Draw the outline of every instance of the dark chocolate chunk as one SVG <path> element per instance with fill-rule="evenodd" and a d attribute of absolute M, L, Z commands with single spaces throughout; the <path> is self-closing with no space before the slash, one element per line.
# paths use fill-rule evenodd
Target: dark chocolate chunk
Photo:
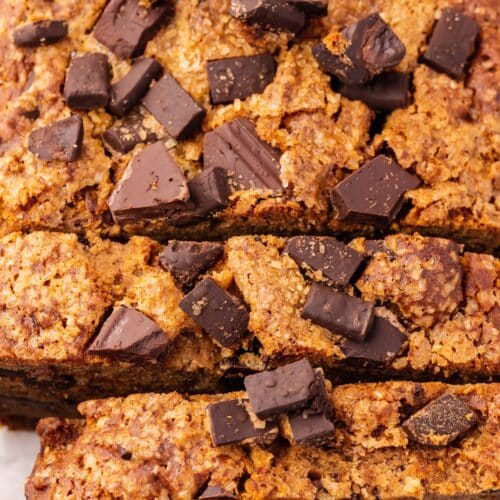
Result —
<path fill-rule="evenodd" d="M 28 109 L 20 109 L 20 114 L 26 118 L 30 120 L 34 120 L 38 119 L 40 115 L 40 111 L 38 107 L 34 107 L 36 108 Z"/>
<path fill-rule="evenodd" d="M 230 183 L 235 190 L 262 189 L 281 190 L 282 186 L 279 176 L 279 160 L 280 156 L 276 150 L 259 138 L 252 123 L 246 119 L 237 119 L 223 125 L 204 135 L 204 168 L 220 167 L 226 170 L 230 177 Z"/>
<path fill-rule="evenodd" d="M 341 85 L 339 89 L 339 93 L 352 100 L 359 100 L 363 102 L 373 109 L 383 111 L 391 111 L 398 108 L 404 108 L 408 106 L 410 94 L 410 74 L 401 72 L 388 72 L 374 77 L 371 81 L 364 85 Z"/>
<path fill-rule="evenodd" d="M 51 44 L 55 43 L 66 37 L 68 30 L 66 21 L 52 20 L 43 20 L 27 24 L 26 24 L 15 29 L 13 33 L 14 45 L 22 47 L 34 47 Z"/>
<path fill-rule="evenodd" d="M 123 116 L 129 112 L 133 107 L 146 93 L 152 81 L 160 76 L 163 70 L 162 66 L 155 60 L 148 57 L 144 57 L 133 64 L 127 75 L 111 86 L 111 96 L 108 108 L 112 114 Z"/>
<path fill-rule="evenodd" d="M 304 27 L 305 21 L 305 16 L 303 12 L 284 0 L 231 0 L 230 14 L 240 20 L 248 24 L 256 25 L 265 29 L 281 31 L 288 31 L 292 33 L 297 33 Z"/>
<path fill-rule="evenodd" d="M 138 0 L 111 0 L 105 8 L 95 26 L 93 33 L 95 38 L 108 48 L 120 58 L 128 58 L 140 55 L 143 51 L 147 43 L 155 34 L 158 29 L 166 20 L 171 10 L 171 1 L 155 1 L 150 7 L 146 7 Z"/>
<path fill-rule="evenodd" d="M 77 57 L 72 60 L 67 71 L 64 87 L 64 96 L 70 108 L 84 110 L 89 110 L 101 107 L 105 107 L 108 103 L 110 91 L 110 78 L 108 60 L 106 55 L 98 53 L 92 53 Z"/>
<path fill-rule="evenodd" d="M 50 160 L 73 161 L 77 160 L 81 155 L 83 135 L 83 122 L 80 116 L 72 116 L 56 122 L 51 125 L 34 130 L 30 135 L 28 147 L 31 152 L 37 155 L 40 159 L 50 161 Z"/>
<path fill-rule="evenodd" d="M 109 199 L 108 203 L 114 219 L 118 224 L 137 221 L 143 219 L 159 217 L 168 217 L 169 213 L 182 206 L 188 200 L 189 196 L 186 180 L 181 170 L 170 155 L 162 142 L 157 142 L 148 146 L 141 152 L 134 156 Z"/>
<path fill-rule="evenodd" d="M 316 385 L 317 381 L 314 370 L 306 358 L 301 360 L 288 364 L 271 371 L 266 371 L 246 376 L 244 382 L 253 412 L 262 420 L 278 414 L 306 407 L 316 394 Z"/>
<path fill-rule="evenodd" d="M 154 142 L 158 139 L 156 134 L 145 126 L 143 116 L 139 114 L 128 117 L 122 123 L 117 123 L 111 128 L 107 130 L 101 135 L 105 146 L 109 150 L 118 153 L 125 154 L 132 150 L 138 144 L 148 144 Z"/>
<path fill-rule="evenodd" d="M 336 76 L 344 83 L 352 85 L 361 85 L 367 82 L 374 76 L 395 67 L 403 58 L 406 52 L 405 46 L 390 27 L 377 13 L 373 13 L 344 29 L 339 36 L 327 36 L 320 44 L 313 48 L 313 53 L 321 67 L 327 72 Z"/>
<path fill-rule="evenodd" d="M 373 324 L 374 312 L 374 303 L 365 301 L 361 299 L 339 292 L 328 286 L 313 283 L 304 306 L 301 316 L 329 330 L 333 333 L 341 335 L 355 340 L 362 341 L 365 337 Z"/>
<path fill-rule="evenodd" d="M 375 315 L 372 328 L 363 342 L 358 342 L 346 339 L 341 348 L 346 358 L 378 363 L 388 364 L 401 352 L 407 341 L 407 336 L 387 320 L 379 316 Z"/>
<path fill-rule="evenodd" d="M 326 417 L 323 413 L 313 413 L 308 410 L 304 410 L 297 415 L 289 417 L 289 421 L 293 440 L 296 444 L 302 444 L 320 446 L 331 444 L 334 436 L 334 432 L 335 428 L 333 422 Z"/>
<path fill-rule="evenodd" d="M 165 333 L 155 322 L 134 308 L 120 306 L 115 308 L 110 316 L 104 323 L 97 336 L 88 348 L 88 353 L 128 361 L 155 360 L 167 347 L 169 342 Z"/>
<path fill-rule="evenodd" d="M 213 104 L 224 104 L 233 102 L 236 99 L 244 99 L 253 94 L 258 93 L 262 93 L 267 85 L 273 81 L 276 71 L 276 62 L 271 54 L 259 54 L 261 55 L 234 57 L 215 60 L 207 62 L 207 71 L 210 89 L 211 99 Z"/>
<path fill-rule="evenodd" d="M 212 212 L 223 209 L 227 206 L 230 193 L 227 172 L 221 168 L 210 168 L 204 170 L 188 182 L 188 186 L 190 194 L 190 202 L 187 207 L 175 212 L 170 219 L 170 223 L 175 226 L 183 226 L 197 223 L 206 219 Z"/>
<path fill-rule="evenodd" d="M 340 80 L 350 85 L 361 85 L 369 81 L 372 76 L 368 70 L 363 66 L 356 66 L 349 60 L 326 38 L 321 42 L 312 48 L 312 52 L 322 70 L 331 75 L 335 76 Z M 338 54 L 334 52 L 339 52 Z"/>
<path fill-rule="evenodd" d="M 144 105 L 148 110 L 165 128 L 168 133 L 173 137 L 180 140 L 186 138 L 194 133 L 198 130 L 205 115 L 205 110 L 197 103 L 193 99 L 178 83 L 171 75 L 166 74 L 150 89 L 142 101 Z"/>
<path fill-rule="evenodd" d="M 476 40 L 479 34 L 479 27 L 476 21 L 458 9 L 452 8 L 445 8 L 433 31 L 428 48 L 422 58 L 425 63 L 439 72 L 443 72 L 456 79 L 460 78 L 463 74 L 467 63 L 474 53 L 475 49 Z"/>
<path fill-rule="evenodd" d="M 334 411 L 332 403 L 327 391 L 323 371 L 321 368 L 315 368 L 315 383 L 311 390 L 312 390 L 314 396 L 307 411 L 314 413 L 321 413 L 331 420 L 334 415 Z"/>
<path fill-rule="evenodd" d="M 238 497 L 224 489 L 220 487 L 215 485 L 210 485 L 212 486 L 207 486 L 205 490 L 201 494 L 198 498 L 206 500 L 228 500 L 237 499 Z"/>
<path fill-rule="evenodd" d="M 462 437 L 477 423 L 478 418 L 475 412 L 459 397 L 450 393 L 445 393 L 430 402 L 405 421 L 402 426 L 412 440 L 423 445 L 434 446 L 445 446 Z"/>
<path fill-rule="evenodd" d="M 117 447 L 119 453 L 121 458 L 124 460 L 131 460 L 132 456 L 132 452 L 129 451 L 118 444 Z"/>
<path fill-rule="evenodd" d="M 328 9 L 328 0 L 288 0 L 288 3 L 301 10 L 308 16 L 326 16 Z"/>
<path fill-rule="evenodd" d="M 225 347 L 235 346 L 240 341 L 247 331 L 249 316 L 248 311 L 238 298 L 230 294 L 222 288 L 211 278 L 207 278 L 202 281 L 188 294 L 182 299 L 179 305 L 181 309 L 209 334 L 215 340 Z"/>
<path fill-rule="evenodd" d="M 313 279 L 320 280 L 328 280 L 337 285 L 346 286 L 349 282 L 363 260 L 363 255 L 332 237 L 308 236 L 298 236 L 290 239 L 285 247 L 284 251 L 302 267 L 312 272 Z"/>
<path fill-rule="evenodd" d="M 222 256 L 224 252 L 224 247 L 222 243 L 214 242 L 203 242 L 181 241 L 172 240 L 168 242 L 160 255 L 160 264 L 166 269 L 181 283 L 186 286 L 191 286 L 197 277 L 216 263 Z"/>
<path fill-rule="evenodd" d="M 332 192 L 332 203 L 337 210 L 339 219 L 346 222 L 363 224 L 386 225 L 394 220 L 402 207 L 405 193 L 410 190 L 415 189 L 421 184 L 418 177 L 409 173 L 403 169 L 392 159 L 383 155 L 379 155 L 351 174 L 334 188 Z"/>
<path fill-rule="evenodd" d="M 235 443 L 259 441 L 257 442 L 270 442 L 277 434 L 277 428 L 274 422 L 267 422 L 260 427 L 255 427 L 245 405 L 249 405 L 247 400 L 235 399 L 233 400 L 226 400 L 211 404 L 207 407 L 207 411 L 210 422 L 210 429 L 212 440 L 214 446 L 220 446 Z"/>

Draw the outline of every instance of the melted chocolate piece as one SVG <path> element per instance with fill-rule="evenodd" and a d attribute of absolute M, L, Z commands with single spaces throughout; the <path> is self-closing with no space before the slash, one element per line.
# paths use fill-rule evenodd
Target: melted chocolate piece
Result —
<path fill-rule="evenodd" d="M 328 286 L 313 283 L 309 293 L 301 315 L 304 319 L 309 319 L 314 323 L 323 327 L 334 333 L 359 341 L 363 341 L 373 324 L 374 312 L 374 303 L 365 301 L 361 299 L 339 292 Z"/>
<path fill-rule="evenodd" d="M 301 10 L 308 16 L 326 16 L 328 9 L 328 0 L 288 0 L 288 3 Z"/>
<path fill-rule="evenodd" d="M 206 488 L 201 494 L 198 498 L 205 500 L 229 500 L 235 499 L 239 498 L 225 489 L 215 485 L 211 485 L 206 487 Z"/>
<path fill-rule="evenodd" d="M 477 414 L 459 397 L 450 393 L 445 393 L 429 403 L 405 421 L 402 426 L 412 440 L 420 444 L 430 446 L 445 446 L 462 437 L 477 423 L 478 419 Z"/>
<path fill-rule="evenodd" d="M 187 207 L 175 212 L 172 216 L 170 222 L 175 226 L 182 226 L 194 224 L 202 221 L 206 219 L 214 212 L 227 207 L 230 193 L 227 172 L 221 168 L 211 168 L 204 170 L 188 182 L 188 186 L 190 194 L 190 202 Z"/>
<path fill-rule="evenodd" d="M 138 101 L 142 98 L 149 88 L 152 81 L 160 76 L 163 70 L 162 66 L 155 60 L 148 57 L 144 57 L 133 64 L 129 72 L 119 81 L 112 85 L 111 90 L 111 96 L 108 108 L 110 112 L 118 116 L 123 116 L 129 112 Z"/>
<path fill-rule="evenodd" d="M 67 71 L 64 87 L 64 96 L 70 108 L 82 110 L 89 110 L 106 106 L 108 102 L 110 93 L 110 79 L 108 59 L 106 55 L 98 53 L 94 53 L 74 58 L 71 62 Z"/>
<path fill-rule="evenodd" d="M 277 428 L 274 422 L 266 422 L 264 426 L 260 427 L 255 427 L 245 406 L 246 400 L 236 399 L 232 400 L 227 400 L 212 404 L 207 407 L 207 411 L 209 418 L 211 435 L 214 446 L 220 446 L 234 443 L 251 442 L 268 442 L 276 437 L 277 433 Z"/>
<path fill-rule="evenodd" d="M 456 79 L 460 78 L 464 73 L 468 61 L 473 55 L 475 51 L 476 41 L 479 34 L 479 27 L 476 21 L 458 9 L 452 8 L 445 8 L 433 31 L 428 48 L 422 58 L 425 63 L 439 72 L 443 72 Z"/>
<path fill-rule="evenodd" d="M 110 316 L 104 323 L 97 336 L 87 349 L 89 353 L 121 360 L 132 361 L 152 360 L 157 359 L 160 354 L 164 352 L 169 343 L 165 333 L 156 323 L 134 308 L 120 306 L 115 308 Z"/>
<path fill-rule="evenodd" d="M 253 94 L 258 93 L 262 93 L 267 85 L 273 81 L 276 71 L 276 62 L 271 54 L 259 54 L 261 55 L 233 57 L 222 59 L 214 60 L 207 62 L 207 71 L 210 89 L 211 99 L 213 104 L 224 104 L 233 102 L 236 99 L 244 99 Z"/>
<path fill-rule="evenodd" d="M 401 352 L 407 341 L 407 336 L 387 320 L 379 316 L 375 315 L 373 325 L 367 336 L 363 342 L 358 342 L 347 339 L 340 348 L 348 359 L 355 359 L 368 362 L 374 362 L 378 364 L 389 364 Z"/>
<path fill-rule="evenodd" d="M 317 381 L 314 370 L 307 359 L 302 360 L 280 367 L 275 370 L 262 372 L 246 376 L 244 382 L 253 412 L 260 418 L 265 419 L 289 411 L 306 407 L 314 397 L 317 391 L 316 387 Z"/>
<path fill-rule="evenodd" d="M 332 202 L 338 213 L 338 218 L 343 221 L 351 223 L 382 225 L 390 224 L 396 217 L 402 207 L 405 193 L 410 190 L 417 188 L 420 184 L 418 177 L 409 173 L 403 169 L 393 160 L 383 155 L 379 155 L 351 174 L 341 182 L 336 185 L 332 192 Z"/>
<path fill-rule="evenodd" d="M 185 139 L 193 134 L 198 130 L 205 115 L 205 111 L 178 83 L 171 75 L 166 74 L 150 89 L 142 101 L 144 105 L 148 110 L 165 128 L 168 133 L 174 138 L 179 140 Z"/>
<path fill-rule="evenodd" d="M 224 252 L 224 244 L 215 242 L 202 242 L 180 241 L 173 240 L 168 243 L 160 255 L 160 264 L 171 273 L 179 282 L 185 286 L 191 286 L 199 275 L 207 270 L 215 264 L 222 256 Z"/>
<path fill-rule="evenodd" d="M 56 122 L 49 126 L 40 128 L 30 133 L 29 140 L 28 149 L 42 160 L 51 161 L 49 160 L 73 161 L 77 160 L 81 155 L 83 135 L 83 122 L 80 116 L 72 116 Z"/>
<path fill-rule="evenodd" d="M 183 206 L 189 197 L 186 180 L 181 170 L 170 155 L 162 142 L 157 142 L 147 147 L 133 158 L 109 199 L 109 206 L 115 221 L 119 224 L 138 221 L 149 218 L 162 217 L 168 218 L 171 212 Z"/>
<path fill-rule="evenodd" d="M 403 58 L 406 52 L 405 47 L 391 28 L 376 12 L 345 28 L 342 32 L 345 42 L 342 53 L 337 53 L 337 47 L 333 53 L 330 49 L 328 37 L 312 50 L 321 67 L 327 72 L 334 75 L 347 85 L 361 85 L 367 82 L 374 76 L 395 67 Z"/>
<path fill-rule="evenodd" d="M 179 307 L 211 336 L 215 340 L 225 347 L 233 347 L 239 343 L 247 331 L 249 319 L 248 311 L 238 298 L 230 294 L 222 288 L 211 278 L 207 278 L 202 281 L 188 294 L 179 302 Z"/>
<path fill-rule="evenodd" d="M 289 417 L 289 421 L 293 440 L 296 444 L 320 446 L 324 446 L 332 443 L 334 436 L 334 432 L 335 428 L 333 422 L 326 417 L 323 413 L 313 413 L 308 410 L 305 410 L 296 415 Z"/>
<path fill-rule="evenodd" d="M 128 58 L 140 55 L 143 51 L 148 41 L 153 38 L 156 32 L 167 19 L 172 9 L 170 1 L 154 1 L 150 7 L 144 7 L 139 0 L 111 0 L 104 9 L 94 28 L 93 34 L 96 39 L 121 58 Z"/>
<path fill-rule="evenodd" d="M 311 272 L 313 279 L 320 280 L 328 280 L 337 285 L 342 286 L 346 286 L 349 282 L 363 260 L 363 255 L 332 237 L 308 236 L 298 236 L 290 239 L 287 244 L 284 250 L 294 261 L 306 270 Z M 321 272 L 321 277 L 317 272 Z"/>
<path fill-rule="evenodd" d="M 265 29 L 280 31 L 288 31 L 293 33 L 297 33 L 304 27 L 305 21 L 305 16 L 303 12 L 284 0 L 231 0 L 230 14 L 240 20 L 248 24 L 255 25 Z"/>
<path fill-rule="evenodd" d="M 66 37 L 68 30 L 66 21 L 54 20 L 43 20 L 26 24 L 15 29 L 13 35 L 14 45 L 21 47 L 34 47 L 56 43 Z"/>
<path fill-rule="evenodd" d="M 144 122 L 144 116 L 137 114 L 126 118 L 123 122 L 115 124 L 112 128 L 107 130 L 101 135 L 106 149 L 116 153 L 125 154 L 132 150 L 138 144 L 146 143 L 147 144 L 157 141 L 157 134 L 145 127 Z"/>
<path fill-rule="evenodd" d="M 279 173 L 279 155 L 276 150 L 259 138 L 252 123 L 246 119 L 235 119 L 204 135 L 204 168 L 220 167 L 226 170 L 230 177 L 230 182 L 235 190 L 258 189 L 269 189 L 277 191 L 282 189 Z"/>
<path fill-rule="evenodd" d="M 383 111 L 391 111 L 398 108 L 404 108 L 408 106 L 410 98 L 410 74 L 399 72 L 388 72 L 375 77 L 365 85 L 361 86 L 342 84 L 339 89 L 339 93 L 352 100 L 359 100 L 363 102 L 373 109 Z"/>

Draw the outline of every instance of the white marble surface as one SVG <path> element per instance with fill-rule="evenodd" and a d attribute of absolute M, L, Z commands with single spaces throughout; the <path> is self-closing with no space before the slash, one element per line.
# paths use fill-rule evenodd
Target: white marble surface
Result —
<path fill-rule="evenodd" d="M 39 442 L 35 432 L 19 431 L 10 431 L 4 427 L 0 427 L 0 500 L 24 500 L 24 481 L 31 471 L 37 454 L 39 450 Z"/>

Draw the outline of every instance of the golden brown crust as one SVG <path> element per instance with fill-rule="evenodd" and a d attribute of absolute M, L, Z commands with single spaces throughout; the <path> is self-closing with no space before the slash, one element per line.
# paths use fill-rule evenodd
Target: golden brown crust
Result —
<path fill-rule="evenodd" d="M 26 488 L 28 499 L 51 497 L 67 494 L 75 496 L 145 498 L 157 497 L 192 498 L 208 484 L 218 485 L 245 498 L 349 498 L 353 495 L 369 498 L 422 497 L 432 494 L 475 494 L 499 488 L 498 384 L 453 386 L 436 383 L 391 382 L 390 383 L 340 386 L 334 389 L 332 399 L 337 423 L 333 447 L 327 450 L 311 446 L 291 447 L 281 442 L 270 447 L 229 445 L 216 448 L 212 446 L 207 423 L 206 406 L 213 401 L 238 396 L 242 393 L 213 396 L 183 397 L 175 393 L 166 395 L 147 394 L 84 403 L 78 407 L 86 420 L 80 421 L 43 420 L 38 427 L 43 447 Z M 400 425 L 409 415 L 446 391 L 456 394 L 480 414 L 480 423 L 454 446 L 435 448 L 424 447 L 411 443 Z"/>

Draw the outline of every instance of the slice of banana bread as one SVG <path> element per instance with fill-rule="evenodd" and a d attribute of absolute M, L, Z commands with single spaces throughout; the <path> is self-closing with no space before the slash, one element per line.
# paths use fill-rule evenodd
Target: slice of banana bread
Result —
<path fill-rule="evenodd" d="M 38 426 L 42 448 L 26 487 L 27 499 L 68 497 L 173 498 L 224 498 L 259 499 L 272 498 L 331 499 L 359 498 L 376 499 L 413 498 L 497 498 L 500 473 L 498 419 L 499 384 L 484 384 L 455 386 L 438 383 L 389 382 L 338 386 L 327 393 L 332 411 L 328 442 L 296 442 L 290 439 L 290 424 L 292 417 L 282 414 L 271 424 L 255 418 L 245 392 L 208 396 L 182 396 L 176 393 L 131 395 L 124 399 L 116 398 L 84 402 L 78 407 L 84 419 L 65 420 L 56 418 L 43 419 Z M 234 444 L 214 444 L 214 430 L 222 427 L 234 431 Z M 235 407 L 239 415 L 236 426 L 231 425 Z M 305 420 L 315 418 L 312 413 Z"/>
<path fill-rule="evenodd" d="M 372 233 L 376 230 L 428 233 L 466 241 L 479 250 L 500 245 L 500 220 L 498 206 L 498 11 L 494 0 L 463 1 L 426 0 L 422 2 L 374 0 L 330 2 L 327 16 L 326 2 L 295 2 L 279 12 L 262 10 L 247 12 L 240 1 L 181 1 L 96 0 L 6 1 L 0 14 L 0 106 L 0 233 L 45 229 L 81 233 L 91 229 L 103 236 L 142 234 L 157 238 L 212 239 L 247 233 Z M 332 40 L 347 40 L 341 33 L 359 32 L 358 39 L 366 27 L 368 35 L 379 29 L 397 56 L 386 60 L 374 49 L 367 52 L 361 88 L 341 82 L 325 69 L 315 47 L 331 48 Z M 451 12 L 461 21 L 457 29 L 445 40 L 440 34 Z M 380 153 L 387 158 L 375 170 L 370 162 Z M 146 159 L 153 169 L 144 171 L 136 166 Z M 176 189 L 166 189 L 174 177 Z M 70 117 L 75 123 L 72 129 L 66 127 Z M 145 20 L 134 25 L 133 18 Z"/>
<path fill-rule="evenodd" d="M 444 239 L 393 234 L 382 240 L 355 239 L 347 245 L 331 237 L 300 236 L 288 239 L 269 236 L 232 237 L 224 243 L 170 241 L 165 247 L 145 237 L 135 237 L 125 244 L 90 236 L 80 243 L 75 235 L 50 232 L 35 232 L 28 235 L 13 233 L 0 239 L 0 412 L 4 419 L 72 413 L 77 402 L 98 397 L 121 396 L 135 392 L 166 391 L 210 392 L 222 387 L 238 387 L 242 376 L 304 356 L 335 380 L 370 380 L 387 378 L 486 380 L 499 375 L 499 261 L 490 255 L 463 252 L 460 245 Z"/>

